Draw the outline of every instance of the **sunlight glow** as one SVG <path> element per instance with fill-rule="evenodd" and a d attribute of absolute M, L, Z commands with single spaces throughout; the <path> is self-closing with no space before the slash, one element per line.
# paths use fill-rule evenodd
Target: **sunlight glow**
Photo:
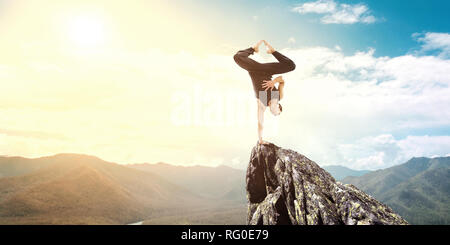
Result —
<path fill-rule="evenodd" d="M 104 23 L 98 18 L 94 16 L 78 16 L 73 19 L 69 24 L 69 37 L 75 44 L 83 46 L 96 46 L 102 44 L 105 40 L 105 36 Z"/>

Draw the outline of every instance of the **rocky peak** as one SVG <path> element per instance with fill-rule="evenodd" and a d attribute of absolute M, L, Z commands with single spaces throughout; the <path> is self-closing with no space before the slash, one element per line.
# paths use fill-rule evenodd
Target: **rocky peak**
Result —
<path fill-rule="evenodd" d="M 271 143 L 269 144 L 257 144 L 252 150 L 246 176 L 246 186 L 248 205 L 248 211 L 247 224 L 258 225 L 275 225 L 279 224 L 294 225 L 334 225 L 343 224 L 347 225 L 364 224 L 374 225 L 379 224 L 393 225 L 408 224 L 405 220 L 395 213 L 387 206 L 352 185 L 339 183 L 327 172 L 321 168 L 317 164 L 306 157 L 294 151 L 281 148 Z"/>

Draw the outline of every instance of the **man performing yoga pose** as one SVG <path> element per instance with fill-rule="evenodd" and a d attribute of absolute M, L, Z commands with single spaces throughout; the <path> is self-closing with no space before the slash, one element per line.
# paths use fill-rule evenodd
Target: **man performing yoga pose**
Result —
<path fill-rule="evenodd" d="M 272 75 L 285 73 L 295 69 L 295 63 L 291 60 L 277 51 L 264 40 L 260 40 L 257 44 L 252 47 L 243 50 L 239 50 L 234 56 L 234 60 L 239 66 L 248 71 L 252 81 L 258 108 L 258 136 L 260 144 L 268 143 L 262 140 L 263 123 L 264 119 L 264 113 L 268 105 L 272 114 L 276 116 L 280 114 L 282 110 L 282 106 L 279 102 L 283 97 L 284 81 L 281 75 L 272 80 Z M 259 47 L 262 42 L 268 47 L 267 53 L 271 54 L 280 62 L 260 63 L 250 58 L 249 55 L 259 51 Z M 274 84 L 279 83 L 278 88 Z"/>

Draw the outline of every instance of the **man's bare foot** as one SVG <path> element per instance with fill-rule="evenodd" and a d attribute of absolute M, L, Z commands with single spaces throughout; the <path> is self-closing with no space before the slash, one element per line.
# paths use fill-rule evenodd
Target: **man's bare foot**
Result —
<path fill-rule="evenodd" d="M 259 51 L 259 47 L 263 41 L 264 40 L 261 40 L 256 43 L 258 44 L 256 44 L 252 47 L 255 51 L 257 54 Z"/>
<path fill-rule="evenodd" d="M 263 41 L 264 43 L 267 48 L 267 53 L 269 54 L 273 54 L 271 53 L 275 52 L 275 50 L 269 43 L 264 40 Z"/>

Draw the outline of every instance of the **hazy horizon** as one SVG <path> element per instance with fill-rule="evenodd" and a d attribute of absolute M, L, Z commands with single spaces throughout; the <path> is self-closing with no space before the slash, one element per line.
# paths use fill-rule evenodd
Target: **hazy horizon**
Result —
<path fill-rule="evenodd" d="M 82 155 L 101 159 L 101 160 L 109 162 L 127 166 L 128 165 L 134 165 L 149 164 L 151 165 L 164 164 L 176 167 L 211 167 L 209 168 L 226 167 L 231 168 L 237 170 L 246 171 L 246 166 L 242 168 L 233 167 L 226 164 L 213 165 L 207 164 L 209 165 L 199 164 L 188 165 L 182 164 L 171 164 L 173 163 L 163 161 L 151 162 L 143 161 L 145 162 L 114 162 L 108 161 L 97 156 L 80 153 L 71 153 L 65 152 L 67 153 L 59 153 L 55 154 L 36 157 L 27 157 L 15 155 L 0 155 L 0 157 L 19 157 L 29 159 L 35 159 L 49 157 L 53 157 L 57 155 L 69 155 L 73 154 L 78 155 Z M 343 165 L 331 164 L 321 164 L 317 163 L 320 167 L 324 168 L 328 171 L 331 169 L 326 169 L 326 167 L 341 167 L 346 168 L 350 170 L 361 171 L 372 171 L 367 169 L 358 170 L 347 167 Z M 413 157 L 416 158 L 429 158 L 429 159 L 450 157 L 450 156 L 434 156 L 432 157 Z M 398 166 L 394 165 L 386 168 L 380 169 L 381 170 L 396 166 Z M 398 164 L 399 166 L 407 162 L 405 162 Z M 412 158 L 407 161 L 412 159 Z"/>

